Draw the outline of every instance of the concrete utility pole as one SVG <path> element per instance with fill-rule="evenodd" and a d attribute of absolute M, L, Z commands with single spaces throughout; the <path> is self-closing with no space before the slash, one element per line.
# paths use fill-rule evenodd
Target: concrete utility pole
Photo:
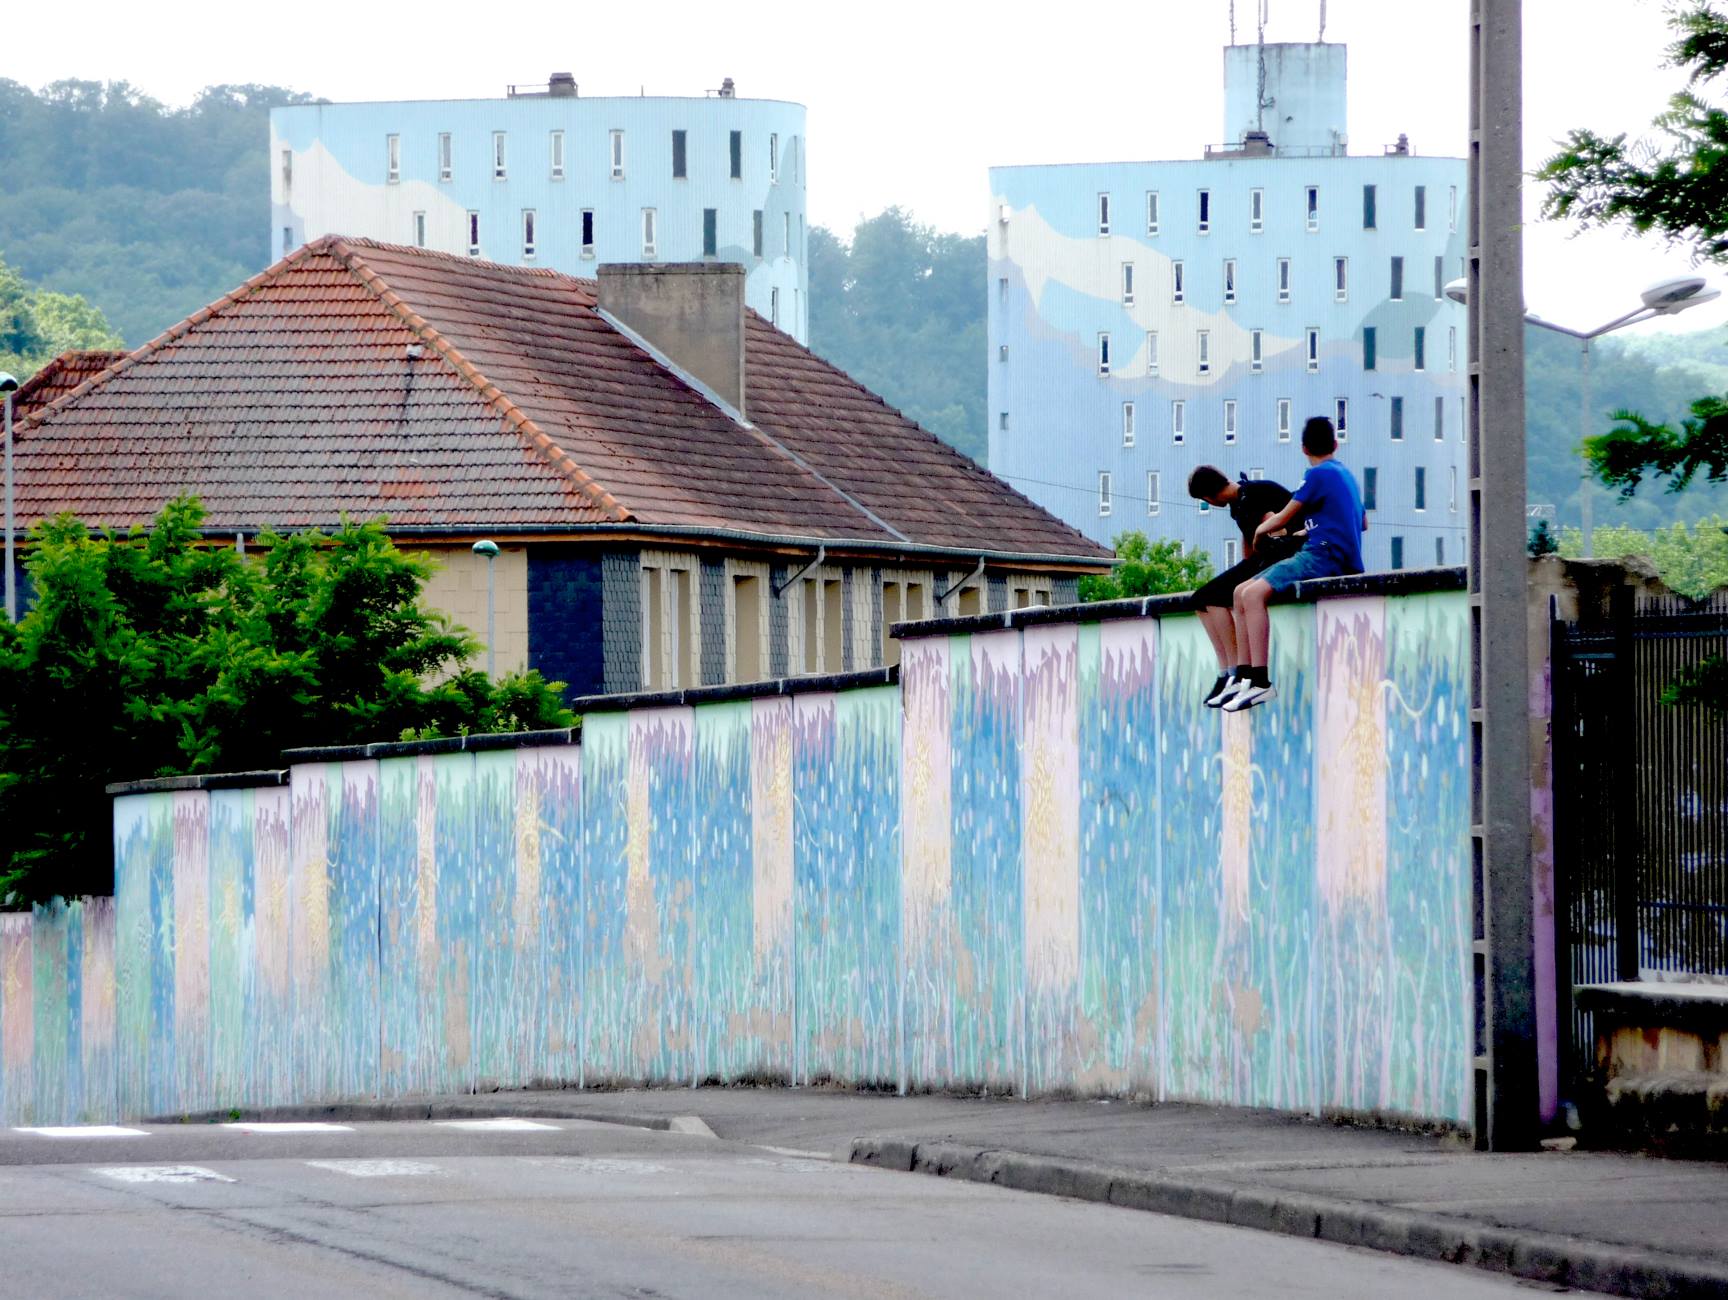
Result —
<path fill-rule="evenodd" d="M 4 596 L 5 614 L 8 621 L 17 623 L 15 560 L 13 480 L 13 429 L 14 395 L 20 384 L 11 374 L 0 373 L 0 392 L 3 402 L 4 463 L 4 525 L 5 529 L 4 552 Z"/>
<path fill-rule="evenodd" d="M 1526 474 L 1524 416 L 1524 314 L 1522 260 L 1522 0 L 1472 0 L 1469 185 L 1471 203 L 1468 264 L 1470 533 L 1469 556 L 1472 674 L 1472 870 L 1474 913 L 1472 963 L 1479 1035 L 1473 1060 L 1475 1139 L 1479 1149 L 1530 1150 L 1539 1135 L 1528 726 L 1529 655 L 1527 637 Z"/>

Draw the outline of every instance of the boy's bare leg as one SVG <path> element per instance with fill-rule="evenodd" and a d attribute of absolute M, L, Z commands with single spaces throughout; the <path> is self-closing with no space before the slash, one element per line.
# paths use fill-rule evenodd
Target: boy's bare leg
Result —
<path fill-rule="evenodd" d="M 1220 673 L 1228 673 L 1241 661 L 1236 658 L 1236 640 L 1233 610 L 1216 607 L 1206 607 L 1198 610 L 1198 617 L 1206 631 L 1216 655 Z"/>
<path fill-rule="evenodd" d="M 1271 586 L 1261 578 L 1254 578 L 1236 588 L 1234 607 L 1239 643 L 1246 655 L 1246 662 L 1254 668 L 1265 668 L 1269 661 L 1269 618 L 1267 602 L 1271 592 Z"/>

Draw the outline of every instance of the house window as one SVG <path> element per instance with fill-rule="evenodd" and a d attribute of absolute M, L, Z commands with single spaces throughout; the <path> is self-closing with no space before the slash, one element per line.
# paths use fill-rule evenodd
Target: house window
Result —
<path fill-rule="evenodd" d="M 1121 263 L 1121 291 L 1123 304 L 1129 306 L 1134 304 L 1134 264 L 1130 262 Z M 1005 289 L 1006 283 L 1005 278 L 1001 283 Z"/>
<path fill-rule="evenodd" d="M 1237 299 L 1236 279 L 1237 265 L 1235 259 L 1226 259 L 1223 265 L 1224 281 L 1224 302 L 1233 304 Z"/>
<path fill-rule="evenodd" d="M 282 255 L 285 257 L 291 252 L 294 246 L 293 237 L 293 230 L 291 226 L 284 226 L 282 229 Z"/>
<path fill-rule="evenodd" d="M 1180 444 L 1185 441 L 1185 401 L 1180 399 L 1172 401 L 1172 437 L 1174 443 Z"/>
<path fill-rule="evenodd" d="M 1098 512 L 1100 516 L 1109 516 L 1112 511 L 1112 495 L 1111 474 L 1107 471 L 1100 471 L 1098 475 Z"/>
<path fill-rule="evenodd" d="M 1343 441 L 1348 437 L 1348 422 L 1349 406 L 1348 399 L 1340 397 L 1335 400 L 1335 406 L 1334 427 L 1338 440 Z"/>
<path fill-rule="evenodd" d="M 780 292 L 777 287 L 770 290 L 770 323 L 777 327 L 779 322 L 779 312 Z"/>
<path fill-rule="evenodd" d="M 1395 255 L 1391 258 L 1390 275 L 1390 300 L 1399 301 L 1403 300 L 1404 278 L 1404 257 Z"/>
<path fill-rule="evenodd" d="M 1157 516 L 1160 512 L 1160 491 L 1161 477 L 1159 471 L 1147 471 L 1147 516 Z"/>
<path fill-rule="evenodd" d="M 1232 567 L 1239 561 L 1240 541 L 1231 537 L 1224 542 L 1224 560 L 1226 569 Z"/>
<path fill-rule="evenodd" d="M 1400 396 L 1391 396 L 1390 401 L 1390 438 L 1394 441 L 1402 441 L 1404 437 L 1404 398 Z"/>
<path fill-rule="evenodd" d="M 703 257 L 713 257 L 717 255 L 717 210 L 713 208 L 704 208 L 703 213 Z"/>
<path fill-rule="evenodd" d="M 1306 191 L 1306 229 L 1310 232 L 1316 232 L 1319 228 L 1319 200 L 1320 192 L 1318 186 L 1307 186 Z"/>
<path fill-rule="evenodd" d="M 1393 536 L 1391 540 L 1391 569 L 1400 571 L 1404 566 L 1404 540 L 1402 536 Z"/>
<path fill-rule="evenodd" d="M 1445 401 L 1444 396 L 1436 396 L 1434 400 L 1434 413 L 1433 434 L 1435 442 L 1444 440 L 1445 424 Z"/>
<path fill-rule="evenodd" d="M 1209 233 L 1211 222 L 1210 190 L 1200 189 L 1198 193 L 1198 219 L 1197 228 L 1199 233 L 1204 234 Z"/>
<path fill-rule="evenodd" d="M 1154 375 L 1159 374 L 1159 336 L 1157 331 L 1147 331 L 1146 340 L 1147 374 Z"/>
<path fill-rule="evenodd" d="M 757 258 L 762 258 L 764 251 L 764 210 L 758 209 L 753 211 L 752 225 L 753 233 L 753 255 Z"/>
<path fill-rule="evenodd" d="M 536 214 L 534 209 L 523 209 L 521 215 L 522 241 L 522 256 L 526 259 L 533 259 L 536 254 Z"/>
<path fill-rule="evenodd" d="M 1249 200 L 1249 213 L 1250 229 L 1252 233 L 1261 233 L 1264 228 L 1264 190 L 1260 188 L 1255 188 L 1250 191 Z"/>
<path fill-rule="evenodd" d="M 1106 193 L 1097 194 L 1098 232 L 1099 236 L 1106 236 L 1110 234 L 1110 196 Z"/>
<path fill-rule="evenodd" d="M 1308 372 L 1313 373 L 1319 371 L 1320 345 L 1320 332 L 1318 327 L 1307 327 L 1305 343 L 1306 357 L 1306 368 Z"/>
<path fill-rule="evenodd" d="M 1419 372 L 1425 370 L 1426 336 L 1426 331 L 1424 327 L 1419 326 L 1414 329 L 1414 369 Z"/>
<path fill-rule="evenodd" d="M 1449 512 L 1456 513 L 1458 509 L 1458 468 L 1454 466 L 1449 469 L 1449 481 L 1448 508 Z"/>
<path fill-rule="evenodd" d="M 641 214 L 641 227 L 643 256 L 649 258 L 657 256 L 657 214 L 655 208 L 643 208 Z"/>
<path fill-rule="evenodd" d="M 1009 430 L 1009 414 L 1006 410 L 999 413 L 999 430 L 1005 432 Z"/>
<path fill-rule="evenodd" d="M 1133 446 L 1135 441 L 1135 410 L 1134 403 L 1130 401 L 1122 403 L 1122 424 L 1123 444 L 1126 448 Z"/>
<path fill-rule="evenodd" d="M 1372 510 L 1377 509 L 1377 468 L 1371 466 L 1363 469 L 1361 487 L 1362 502 L 1364 510 Z"/>
<path fill-rule="evenodd" d="M 1418 231 L 1426 230 L 1426 186 L 1417 185 L 1414 192 L 1414 229 Z"/>
<path fill-rule="evenodd" d="M 425 211 L 415 211 L 413 215 L 412 225 L 414 246 L 422 248 L 426 247 L 427 229 L 426 219 L 427 215 Z"/>
<path fill-rule="evenodd" d="M 1281 303 L 1288 303 L 1291 299 L 1291 259 L 1286 257 L 1277 259 L 1277 300 Z"/>
<path fill-rule="evenodd" d="M 1159 192 L 1153 191 L 1146 194 L 1146 220 L 1147 234 L 1152 237 L 1159 234 L 1160 223 L 1159 202 Z"/>
<path fill-rule="evenodd" d="M 293 160 L 293 153 L 291 149 L 285 148 L 280 151 L 282 185 L 285 190 L 291 186 L 292 182 Z"/>
<path fill-rule="evenodd" d="M 1172 261 L 1172 302 L 1181 303 L 1185 301 L 1185 280 L 1184 263 L 1180 261 Z"/>
<path fill-rule="evenodd" d="M 612 129 L 609 134 L 610 177 L 615 180 L 624 178 L 625 157 L 624 144 L 624 130 Z"/>
<path fill-rule="evenodd" d="M 1367 371 L 1377 370 L 1377 327 L 1365 326 L 1363 330 L 1362 355 L 1362 361 L 1363 369 Z"/>
<path fill-rule="evenodd" d="M 1414 510 L 1421 512 L 1426 511 L 1426 472 L 1425 467 L 1417 466 L 1414 471 Z"/>
<path fill-rule="evenodd" d="M 1448 370 L 1456 372 L 1457 367 L 1457 327 L 1448 327 Z"/>
<path fill-rule="evenodd" d="M 1363 186 L 1363 230 L 1377 230 L 1377 187 L 1371 183 Z"/>
<path fill-rule="evenodd" d="M 451 133 L 443 132 L 438 134 L 438 176 L 440 181 L 447 182 L 452 179 L 453 171 L 453 154 Z"/>
<path fill-rule="evenodd" d="M 1224 442 L 1233 444 L 1237 438 L 1237 401 L 1233 399 L 1226 399 L 1223 404 L 1224 428 Z"/>
<path fill-rule="evenodd" d="M 778 133 L 770 133 L 769 140 L 769 180 L 771 185 L 778 183 L 779 173 Z"/>
<path fill-rule="evenodd" d="M 1448 203 L 1448 228 L 1450 233 L 1455 233 L 1458 227 L 1457 223 L 1458 211 L 1458 191 L 1456 186 L 1450 186 L 1449 190 Z"/>
<path fill-rule="evenodd" d="M 1445 557 L 1445 540 L 1442 536 L 1435 539 L 1435 563 L 1437 567 L 1442 567 L 1446 564 Z"/>
<path fill-rule="evenodd" d="M 672 174 L 674 178 L 687 178 L 687 132 L 681 128 L 672 131 Z"/>
<path fill-rule="evenodd" d="M 480 253 L 480 215 L 478 211 L 471 210 L 467 211 L 468 245 L 468 255 L 477 257 Z"/>
<path fill-rule="evenodd" d="M 1100 332 L 1097 336 L 1097 363 L 1099 375 L 1106 376 L 1110 374 L 1110 336 L 1108 332 Z"/>
<path fill-rule="evenodd" d="M 1349 277 L 1348 272 L 1348 257 L 1339 256 L 1334 258 L 1335 302 L 1345 302 L 1348 298 Z"/>
<path fill-rule="evenodd" d="M 582 209 L 580 214 L 581 238 L 580 256 L 592 259 L 595 255 L 595 217 L 593 209 Z"/>
<path fill-rule="evenodd" d="M 729 177 L 734 180 L 741 179 L 743 150 L 742 141 L 742 132 L 738 130 L 732 130 L 729 135 Z"/>
<path fill-rule="evenodd" d="M 1276 404 L 1276 425 L 1279 442 L 1287 442 L 1291 439 L 1292 423 L 1292 400 L 1287 398 L 1279 398 Z"/>
<path fill-rule="evenodd" d="M 493 166 L 492 173 L 495 180 L 506 179 L 507 175 L 506 133 L 501 131 L 495 131 L 492 136 L 493 146 Z"/>
<path fill-rule="evenodd" d="M 1435 301 L 1442 301 L 1444 297 L 1444 256 L 1437 255 L 1434 259 L 1434 289 L 1433 294 Z"/>
<path fill-rule="evenodd" d="M 386 147 L 387 183 L 399 183 L 401 174 L 400 159 L 400 136 L 396 134 L 388 134 L 386 138 Z"/>
<path fill-rule="evenodd" d="M 783 254 L 788 258 L 792 256 L 793 247 L 791 233 L 792 229 L 790 212 L 783 213 Z"/>
<path fill-rule="evenodd" d="M 1210 373 L 1211 368 L 1210 351 L 1210 333 L 1206 330 L 1197 331 L 1196 344 L 1197 373 L 1204 375 Z"/>
<path fill-rule="evenodd" d="M 1251 345 L 1251 372 L 1256 373 L 1262 372 L 1264 363 L 1263 350 L 1263 330 L 1256 328 L 1251 331 L 1250 339 Z"/>
<path fill-rule="evenodd" d="M 564 131 L 554 130 L 549 133 L 549 161 L 550 179 L 562 181 L 565 177 L 565 162 Z"/>

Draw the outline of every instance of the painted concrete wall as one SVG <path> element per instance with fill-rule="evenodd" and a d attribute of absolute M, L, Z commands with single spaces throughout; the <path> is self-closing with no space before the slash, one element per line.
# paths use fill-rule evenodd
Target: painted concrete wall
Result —
<path fill-rule="evenodd" d="M 579 1083 L 756 1078 L 1033 1093 L 1061 1090 L 1468 1121 L 1470 1041 L 1466 601 L 1462 593 L 1342 598 L 1275 611 L 1276 707 L 1230 719 L 1197 706 L 1214 664 L 1192 616 L 1033 626 L 907 641 L 898 685 L 589 714 L 580 744 L 300 764 L 286 786 L 140 793 L 116 799 L 117 897 L 0 917 L 0 1122 L 45 1123 L 559 1079 Z"/>

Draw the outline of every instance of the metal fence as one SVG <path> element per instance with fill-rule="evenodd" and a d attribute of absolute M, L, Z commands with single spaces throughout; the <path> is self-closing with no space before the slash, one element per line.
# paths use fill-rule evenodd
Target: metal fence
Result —
<path fill-rule="evenodd" d="M 1626 588 L 1607 620 L 1553 625 L 1554 826 L 1562 1007 L 1571 1019 L 1571 1071 L 1589 1070 L 1593 1046 L 1590 1017 L 1573 1009 L 1572 988 L 1580 984 L 1663 978 L 1728 978 L 1728 712 L 1698 704 L 1666 704 L 1663 694 L 1689 670 L 1728 653 L 1728 594 L 1700 603 L 1671 599 L 1634 605 Z"/>

